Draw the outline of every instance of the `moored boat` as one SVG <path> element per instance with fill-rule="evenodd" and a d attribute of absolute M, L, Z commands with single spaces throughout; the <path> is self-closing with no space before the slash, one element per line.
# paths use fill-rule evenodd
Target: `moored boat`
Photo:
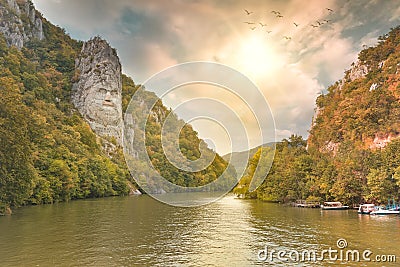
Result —
<path fill-rule="evenodd" d="M 297 200 L 294 204 L 293 202 L 293 206 L 303 208 L 318 208 L 320 207 L 320 203 L 316 201 Z"/>
<path fill-rule="evenodd" d="M 400 213 L 400 211 L 395 209 L 387 209 L 384 207 L 380 207 L 375 210 L 370 212 L 370 215 L 399 215 Z"/>
<path fill-rule="evenodd" d="M 341 205 L 343 204 L 340 202 L 324 202 L 322 206 L 321 204 L 321 209 L 324 210 L 344 210 L 349 209 L 349 206 L 345 205 Z"/>
<path fill-rule="evenodd" d="M 374 204 L 361 204 L 358 209 L 358 213 L 361 214 L 369 214 L 374 211 L 376 210 Z"/>

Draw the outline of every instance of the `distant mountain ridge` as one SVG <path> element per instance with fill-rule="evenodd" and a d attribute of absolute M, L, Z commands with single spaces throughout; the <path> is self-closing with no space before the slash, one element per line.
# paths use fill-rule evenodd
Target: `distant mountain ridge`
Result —
<path fill-rule="evenodd" d="M 261 147 L 271 147 L 275 146 L 276 142 L 270 142 L 253 148 L 252 149 L 238 152 L 234 152 L 226 154 L 227 155 L 222 156 L 223 159 L 230 162 L 235 168 L 239 176 L 240 169 L 241 170 L 245 170 L 249 161 L 259 149 Z"/>

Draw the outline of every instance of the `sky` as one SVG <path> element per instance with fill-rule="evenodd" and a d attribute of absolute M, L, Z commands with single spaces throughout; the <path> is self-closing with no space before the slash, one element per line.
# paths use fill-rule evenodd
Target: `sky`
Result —
<path fill-rule="evenodd" d="M 195 61 L 215 62 L 238 72 L 238 76 L 245 75 L 258 89 L 262 95 L 258 105 L 255 101 L 242 103 L 243 99 L 261 97 L 252 89 L 244 92 L 241 99 L 234 99 L 231 92 L 221 93 L 220 87 L 214 85 L 180 86 L 162 98 L 164 103 L 176 111 L 180 117 L 191 122 L 202 137 L 222 155 L 230 151 L 229 141 L 236 140 L 234 136 L 239 134 L 246 136 L 234 146 L 234 151 L 243 150 L 274 139 L 278 141 L 295 133 L 307 138 L 315 106 L 315 99 L 331 85 L 343 77 L 344 73 L 357 59 L 357 54 L 365 47 L 377 44 L 377 38 L 400 24 L 400 6 L 396 0 L 369 0 L 361 1 L 339 0 L 263 0 L 230 1 L 206 0 L 174 0 L 170 1 L 138 0 L 33 0 L 36 7 L 50 22 L 63 28 L 75 39 L 86 40 L 98 35 L 106 39 L 118 52 L 125 74 L 132 77 L 136 84 L 143 84 L 159 72 L 178 64 Z M 273 120 L 267 127 L 274 127 L 275 136 L 271 136 L 270 131 L 260 138 L 264 131 L 258 121 L 262 118 L 251 116 L 251 111 L 255 114 L 265 113 L 267 118 L 272 111 Z M 216 117 L 204 119 L 193 109 L 213 110 Z M 222 118 L 226 106 L 240 120 Z M 232 76 L 220 76 L 221 85 Z M 209 103 L 193 100 L 209 97 Z M 229 130 L 229 128 L 245 128 L 247 135 L 241 130 Z M 215 107 L 215 102 L 220 104 L 222 108 Z M 147 90 L 158 91 L 146 86 Z M 268 104 L 261 100 L 262 96 Z"/>

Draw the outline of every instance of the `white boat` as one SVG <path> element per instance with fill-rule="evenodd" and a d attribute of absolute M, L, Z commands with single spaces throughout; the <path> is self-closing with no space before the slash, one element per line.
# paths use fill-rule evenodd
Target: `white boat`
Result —
<path fill-rule="evenodd" d="M 296 207 L 305 208 L 320 208 L 320 203 L 315 201 L 298 200 L 294 203 L 295 208 Z"/>
<path fill-rule="evenodd" d="M 343 206 L 341 202 L 324 202 L 322 206 L 321 204 L 321 209 L 324 210 L 344 210 L 349 209 L 349 206 L 344 205 Z"/>
<path fill-rule="evenodd" d="M 391 209 L 386 209 L 383 207 L 379 207 L 379 208 L 375 210 L 370 212 L 370 215 L 399 215 L 400 213 L 400 211 L 399 210 Z"/>
<path fill-rule="evenodd" d="M 358 209 L 358 213 L 361 214 L 369 214 L 374 211 L 376 210 L 375 205 L 376 204 L 361 204 Z"/>

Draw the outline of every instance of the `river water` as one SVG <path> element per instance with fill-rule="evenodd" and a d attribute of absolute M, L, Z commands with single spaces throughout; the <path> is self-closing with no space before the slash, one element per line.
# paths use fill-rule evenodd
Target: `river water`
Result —
<path fill-rule="evenodd" d="M 131 196 L 78 201 L 49 205 L 26 207 L 15 210 L 13 215 L 0 217 L 0 266 L 398 266 L 400 259 L 400 216 L 380 216 L 358 215 L 356 211 L 322 211 L 318 209 L 301 209 L 253 200 L 242 200 L 229 196 L 209 205 L 192 208 L 177 208 L 160 203 L 147 196 Z M 356 262 L 356 256 L 352 257 L 348 250 L 357 250 L 361 258 L 366 253 L 360 262 Z M 376 260 L 393 260 L 392 255 L 396 255 L 397 263 L 383 263 Z M 332 249 L 330 255 L 321 251 Z M 344 239 L 338 246 L 338 239 Z M 316 260 L 312 259 L 313 252 L 316 256 Z"/>

